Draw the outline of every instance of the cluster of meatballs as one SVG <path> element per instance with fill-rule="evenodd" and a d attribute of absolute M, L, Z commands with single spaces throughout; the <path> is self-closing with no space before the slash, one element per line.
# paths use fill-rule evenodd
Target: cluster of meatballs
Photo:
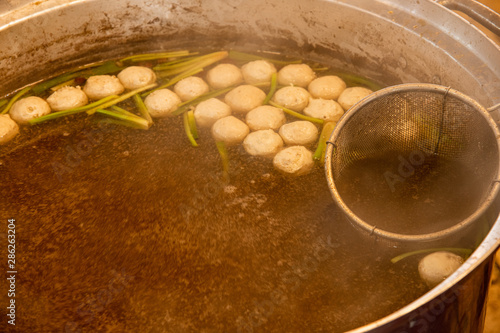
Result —
<path fill-rule="evenodd" d="M 314 165 L 313 154 L 311 149 L 318 140 L 319 132 L 318 125 L 306 120 L 288 121 L 282 109 L 273 105 L 277 105 L 326 122 L 336 122 L 352 105 L 373 91 L 362 87 L 346 87 L 346 83 L 339 77 L 331 75 L 319 77 L 308 64 L 290 64 L 283 67 L 278 71 L 272 62 L 265 60 L 256 60 L 247 63 L 240 68 L 231 63 L 221 63 L 210 69 L 204 77 L 192 76 L 183 79 L 176 83 L 172 90 L 167 88 L 154 90 L 145 98 L 144 103 L 150 115 L 155 118 L 161 118 L 169 116 L 184 102 L 192 100 L 207 93 L 212 89 L 221 89 L 233 87 L 222 99 L 212 98 L 201 102 L 194 107 L 194 116 L 197 126 L 211 129 L 212 136 L 218 142 L 223 142 L 227 145 L 243 144 L 244 149 L 251 155 L 272 159 L 275 168 L 287 174 L 300 175 L 308 173 Z M 156 75 L 150 68 L 139 66 L 131 66 L 122 70 L 117 76 L 107 75 L 89 76 L 83 88 L 71 86 L 63 87 L 53 93 L 45 100 L 39 97 L 33 96 L 19 100 L 12 107 L 9 115 L 1 115 L 0 120 L 0 143 L 4 143 L 16 135 L 19 130 L 17 124 L 25 124 L 30 120 L 50 113 L 69 109 L 85 105 L 91 100 L 98 100 L 108 96 L 121 94 L 126 90 L 137 89 L 156 82 Z M 272 105 L 263 104 L 267 94 L 258 87 L 271 83 L 272 75 L 277 73 L 278 88 L 272 97 Z"/>

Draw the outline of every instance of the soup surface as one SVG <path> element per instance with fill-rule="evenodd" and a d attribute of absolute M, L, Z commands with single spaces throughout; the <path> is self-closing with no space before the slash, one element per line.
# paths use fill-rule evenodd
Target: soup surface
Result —
<path fill-rule="evenodd" d="M 278 173 L 268 158 L 249 156 L 241 146 L 228 146 L 229 176 L 223 173 L 221 157 L 208 129 L 199 129 L 199 147 L 193 148 L 185 136 L 182 117 L 159 118 L 149 130 L 143 131 L 101 122 L 102 118 L 76 115 L 33 126 L 24 126 L 16 139 L 0 147 L 1 200 L 0 217 L 16 220 L 16 248 L 18 279 L 16 294 L 18 328 L 26 332 L 326 332 L 349 330 L 387 315 L 416 299 L 428 290 L 417 274 L 418 255 L 393 264 L 389 260 L 403 251 L 366 238 L 351 226 L 333 203 L 320 162 L 307 175 L 292 177 Z M 2 305 L 7 298 L 2 292 Z"/>

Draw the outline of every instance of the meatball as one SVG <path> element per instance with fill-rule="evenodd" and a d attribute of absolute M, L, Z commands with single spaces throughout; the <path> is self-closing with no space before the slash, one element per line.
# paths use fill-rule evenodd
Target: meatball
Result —
<path fill-rule="evenodd" d="M 231 115 L 231 110 L 230 106 L 216 98 L 212 98 L 205 101 L 199 103 L 196 107 L 194 111 L 194 116 L 197 124 L 201 127 L 210 127 L 218 120 L 225 117 Z"/>
<path fill-rule="evenodd" d="M 0 144 L 3 144 L 9 141 L 15 137 L 19 132 L 19 127 L 15 121 L 11 119 L 10 115 L 6 114 L 2 115 L 0 115 Z"/>
<path fill-rule="evenodd" d="M 10 117 L 19 124 L 26 124 L 31 120 L 48 114 L 52 111 L 48 103 L 43 99 L 39 97 L 34 96 L 30 96 L 17 101 L 12 106 L 10 113 Z"/>
<path fill-rule="evenodd" d="M 88 78 L 85 85 L 84 84 L 83 90 L 89 98 L 93 100 L 97 100 L 113 95 L 118 95 L 122 93 L 125 89 L 121 82 L 116 76 L 106 75 L 96 75 Z"/>
<path fill-rule="evenodd" d="M 273 101 L 283 107 L 290 109 L 294 111 L 300 112 L 308 105 L 310 97 L 311 97 L 308 91 L 304 88 L 298 87 L 288 86 L 290 87 L 284 87 L 276 91 L 273 97 Z"/>
<path fill-rule="evenodd" d="M 355 104 L 362 99 L 372 93 L 373 92 L 369 89 L 361 87 L 352 87 L 350 88 L 346 88 L 341 94 L 338 99 L 338 103 L 342 106 L 343 109 L 347 111 L 349 109 Z"/>
<path fill-rule="evenodd" d="M 268 61 L 264 60 L 256 60 L 248 63 L 242 66 L 241 70 L 243 77 L 244 81 L 248 84 L 266 83 L 270 83 L 272 74 L 276 73 L 277 71 L 274 65 Z"/>
<path fill-rule="evenodd" d="M 215 89 L 221 89 L 229 87 L 235 85 L 239 84 L 243 81 L 243 77 L 240 69 L 236 66 L 232 64 L 219 64 L 208 71 L 206 78 L 210 86 Z"/>
<path fill-rule="evenodd" d="M 306 88 L 315 78 L 315 74 L 309 65 L 305 64 L 291 64 L 283 67 L 278 73 L 278 83 L 282 85 L 291 85 Z"/>
<path fill-rule="evenodd" d="M 249 129 L 247 125 L 242 121 L 238 119 L 233 116 L 229 116 L 220 119 L 216 121 L 212 127 L 212 135 L 217 142 L 223 142 L 229 145 L 233 145 L 241 143 L 249 133 Z"/>
<path fill-rule="evenodd" d="M 242 114 L 246 114 L 251 110 L 261 105 L 266 98 L 266 94 L 260 89 L 254 86 L 250 85 L 241 85 L 231 90 L 231 91 L 226 94 L 225 98 L 225 102 L 230 106 L 233 112 Z"/>
<path fill-rule="evenodd" d="M 337 100 L 340 95 L 346 88 L 346 84 L 341 78 L 337 76 L 330 75 L 314 79 L 308 86 L 308 89 L 311 95 L 315 98 L 330 99 Z"/>
<path fill-rule="evenodd" d="M 344 111 L 340 104 L 332 100 L 318 99 L 311 99 L 307 107 L 303 111 L 304 114 L 309 116 L 331 122 L 337 122 L 341 117 L 344 113 Z"/>
<path fill-rule="evenodd" d="M 282 125 L 286 123 L 286 118 L 284 113 L 281 109 L 271 106 L 267 105 L 263 105 L 256 108 L 247 113 L 246 118 L 246 122 L 250 129 L 254 131 L 267 129 L 278 130 Z"/>
<path fill-rule="evenodd" d="M 209 92 L 209 86 L 204 80 L 199 77 L 193 76 L 182 79 L 174 86 L 174 92 L 179 96 L 182 101 L 187 101 L 198 97 Z"/>
<path fill-rule="evenodd" d="M 279 133 L 283 140 L 287 145 L 308 145 L 316 141 L 318 137 L 318 130 L 315 125 L 308 121 L 296 121 L 284 125 L 280 127 Z"/>
<path fill-rule="evenodd" d="M 117 76 L 124 88 L 131 90 L 141 88 L 148 85 L 156 82 L 156 74 L 150 68 L 141 66 L 131 66 L 122 70 Z"/>
<path fill-rule="evenodd" d="M 50 95 L 47 99 L 47 101 L 53 111 L 61 111 L 79 107 L 86 105 L 88 102 L 88 98 L 86 94 L 82 91 L 80 87 L 66 86 L 59 89 Z"/>
<path fill-rule="evenodd" d="M 244 140 L 243 145 L 245 149 L 250 155 L 267 157 L 271 158 L 278 153 L 283 146 L 283 141 L 279 134 L 270 129 L 265 130 L 259 130 L 255 132 L 249 133 Z"/>
<path fill-rule="evenodd" d="M 165 117 L 169 115 L 176 110 L 181 102 L 181 100 L 175 93 L 168 89 L 160 89 L 154 91 L 145 98 L 144 103 L 148 110 L 151 116 L 158 118 Z"/>
<path fill-rule="evenodd" d="M 430 254 L 420 260 L 418 267 L 419 274 L 429 287 L 432 288 L 443 281 L 462 265 L 463 261 L 462 257 L 450 252 L 444 251 L 438 251 Z"/>
<path fill-rule="evenodd" d="M 299 175 L 303 175 L 311 171 L 314 165 L 313 157 L 313 153 L 304 147 L 302 146 L 293 146 L 284 149 L 277 153 L 273 160 L 273 164 L 276 169 L 283 172 L 287 174 L 299 176 Z"/>

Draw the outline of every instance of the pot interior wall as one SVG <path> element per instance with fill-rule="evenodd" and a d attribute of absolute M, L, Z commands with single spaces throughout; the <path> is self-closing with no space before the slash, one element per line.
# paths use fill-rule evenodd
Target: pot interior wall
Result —
<path fill-rule="evenodd" d="M 142 1 L 130 0 L 107 2 L 91 0 L 70 2 L 58 0 L 53 8 L 26 8 L 37 4 L 29 5 L 2 17 L 4 25 L 0 32 L 0 45 L 6 46 L 0 56 L 0 74 L 3 79 L 0 85 L 0 95 L 68 69 L 74 66 L 131 53 L 180 48 L 207 48 L 275 51 L 320 61 L 346 71 L 357 73 L 388 85 L 406 82 L 429 82 L 448 85 L 476 98 L 482 103 L 491 104 L 496 85 L 494 78 L 500 76 L 500 69 L 482 64 L 479 53 L 456 41 L 456 37 L 445 35 L 431 24 L 389 4 L 363 0 L 346 3 L 335 1 L 275 1 L 259 0 L 251 1 L 233 0 L 225 1 L 175 0 Z M 26 18 L 26 12 L 36 12 Z"/>

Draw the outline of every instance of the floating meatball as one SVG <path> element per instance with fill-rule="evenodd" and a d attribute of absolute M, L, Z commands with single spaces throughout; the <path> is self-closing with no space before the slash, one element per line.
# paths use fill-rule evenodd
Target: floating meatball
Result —
<path fill-rule="evenodd" d="M 197 125 L 201 127 L 210 127 L 218 120 L 225 117 L 231 115 L 231 110 L 230 106 L 216 98 L 212 98 L 205 101 L 199 103 L 196 107 L 194 111 L 194 115 Z"/>
<path fill-rule="evenodd" d="M 304 147 L 302 146 L 292 146 L 282 150 L 276 154 L 273 160 L 273 164 L 276 169 L 290 175 L 297 175 L 295 176 L 303 175 L 311 171 L 314 165 L 313 157 L 313 153 Z"/>
<path fill-rule="evenodd" d="M 53 111 L 61 111 L 79 107 L 86 105 L 88 102 L 88 98 L 86 94 L 82 91 L 80 87 L 66 86 L 59 89 L 50 95 L 47 99 L 47 101 Z"/>
<path fill-rule="evenodd" d="M 236 113 L 245 114 L 254 109 L 262 104 L 266 97 L 266 94 L 260 89 L 254 86 L 250 85 L 241 85 L 231 90 L 231 91 L 226 94 L 225 98 L 225 102 L 231 107 L 232 111 Z"/>
<path fill-rule="evenodd" d="M 246 122 L 250 129 L 254 131 L 267 129 L 278 130 L 282 125 L 286 123 L 286 118 L 284 113 L 281 109 L 271 106 L 267 105 L 263 105 L 256 108 L 247 113 L 246 118 Z"/>
<path fill-rule="evenodd" d="M 206 78 L 210 86 L 215 89 L 221 89 L 235 85 L 239 84 L 243 81 L 243 77 L 240 69 L 236 66 L 232 64 L 219 64 L 213 68 L 208 71 Z"/>
<path fill-rule="evenodd" d="M 182 79 L 174 86 L 174 92 L 180 97 L 182 101 L 187 101 L 198 97 L 209 92 L 209 86 L 204 80 L 199 77 L 193 76 Z"/>
<path fill-rule="evenodd" d="M 346 89 L 346 85 L 344 81 L 340 77 L 336 76 L 329 75 L 314 79 L 308 86 L 308 89 L 311 95 L 315 98 L 330 99 L 337 100 L 341 93 Z"/>
<path fill-rule="evenodd" d="M 315 125 L 308 121 L 296 121 L 284 125 L 280 127 L 279 133 L 283 140 L 287 145 L 308 145 L 316 141 L 318 137 L 318 130 Z"/>
<path fill-rule="evenodd" d="M 122 70 L 117 76 L 123 86 L 127 89 L 132 90 L 140 88 L 156 82 L 156 76 L 154 72 L 150 68 L 141 66 L 131 66 Z"/>
<path fill-rule="evenodd" d="M 309 65 L 305 64 L 291 64 L 283 67 L 278 73 L 278 83 L 282 85 L 289 85 L 301 87 L 306 88 L 315 78 L 315 74 Z"/>
<path fill-rule="evenodd" d="M 283 141 L 279 134 L 270 129 L 265 130 L 259 130 L 255 132 L 248 134 L 244 140 L 243 145 L 246 151 L 251 155 L 255 156 L 272 157 L 278 153 L 283 146 Z"/>
<path fill-rule="evenodd" d="M 241 143 L 249 133 L 249 127 L 242 121 L 238 119 L 233 116 L 229 116 L 220 119 L 216 121 L 212 127 L 212 134 L 214 138 L 217 142 L 223 142 L 229 145 L 233 145 Z"/>
<path fill-rule="evenodd" d="M 343 109 L 347 111 L 349 109 L 355 104 L 362 99 L 372 93 L 373 92 L 369 89 L 361 87 L 352 87 L 350 88 L 346 88 L 341 94 L 338 99 L 338 103 L 342 106 Z"/>
<path fill-rule="evenodd" d="M 274 65 L 268 61 L 264 60 L 256 60 L 248 63 L 242 66 L 241 70 L 243 77 L 244 81 L 248 84 L 266 83 L 270 83 L 272 74 L 276 73 L 277 71 Z"/>
<path fill-rule="evenodd" d="M 121 82 L 116 76 L 106 75 L 96 75 L 88 78 L 85 85 L 84 84 L 83 90 L 91 100 L 97 100 L 113 95 L 118 95 L 122 93 L 125 89 Z"/>
<path fill-rule="evenodd" d="M 340 104 L 332 100 L 318 99 L 311 99 L 307 107 L 303 111 L 304 114 L 314 118 L 322 119 L 326 121 L 333 122 L 337 122 L 341 117 L 344 113 L 344 111 Z"/>
<path fill-rule="evenodd" d="M 461 266 L 464 261 L 461 257 L 453 253 L 445 251 L 440 251 L 432 253 L 421 259 L 418 266 L 418 270 L 421 277 L 431 289 L 443 281 Z"/>
<path fill-rule="evenodd" d="M 3 144 L 9 141 L 15 137 L 19 132 L 19 127 L 15 121 L 11 119 L 10 115 L 6 114 L 2 115 L 0 115 L 0 144 Z"/>
<path fill-rule="evenodd" d="M 168 116 L 177 109 L 179 104 L 181 103 L 181 99 L 175 93 L 168 89 L 160 89 L 154 91 L 145 98 L 144 103 L 147 108 L 149 113 L 153 117 L 159 118 Z"/>
<path fill-rule="evenodd" d="M 303 88 L 299 87 L 287 86 L 289 87 L 284 87 L 276 91 L 273 97 L 273 101 L 283 107 L 290 109 L 294 111 L 301 112 L 308 104 L 311 96 L 307 90 Z"/>
<path fill-rule="evenodd" d="M 31 97 L 24 98 L 14 103 L 10 111 L 10 117 L 19 124 L 26 124 L 31 120 L 48 114 L 52 111 L 48 103 L 43 99 L 39 97 L 33 96 L 29 96 Z"/>

